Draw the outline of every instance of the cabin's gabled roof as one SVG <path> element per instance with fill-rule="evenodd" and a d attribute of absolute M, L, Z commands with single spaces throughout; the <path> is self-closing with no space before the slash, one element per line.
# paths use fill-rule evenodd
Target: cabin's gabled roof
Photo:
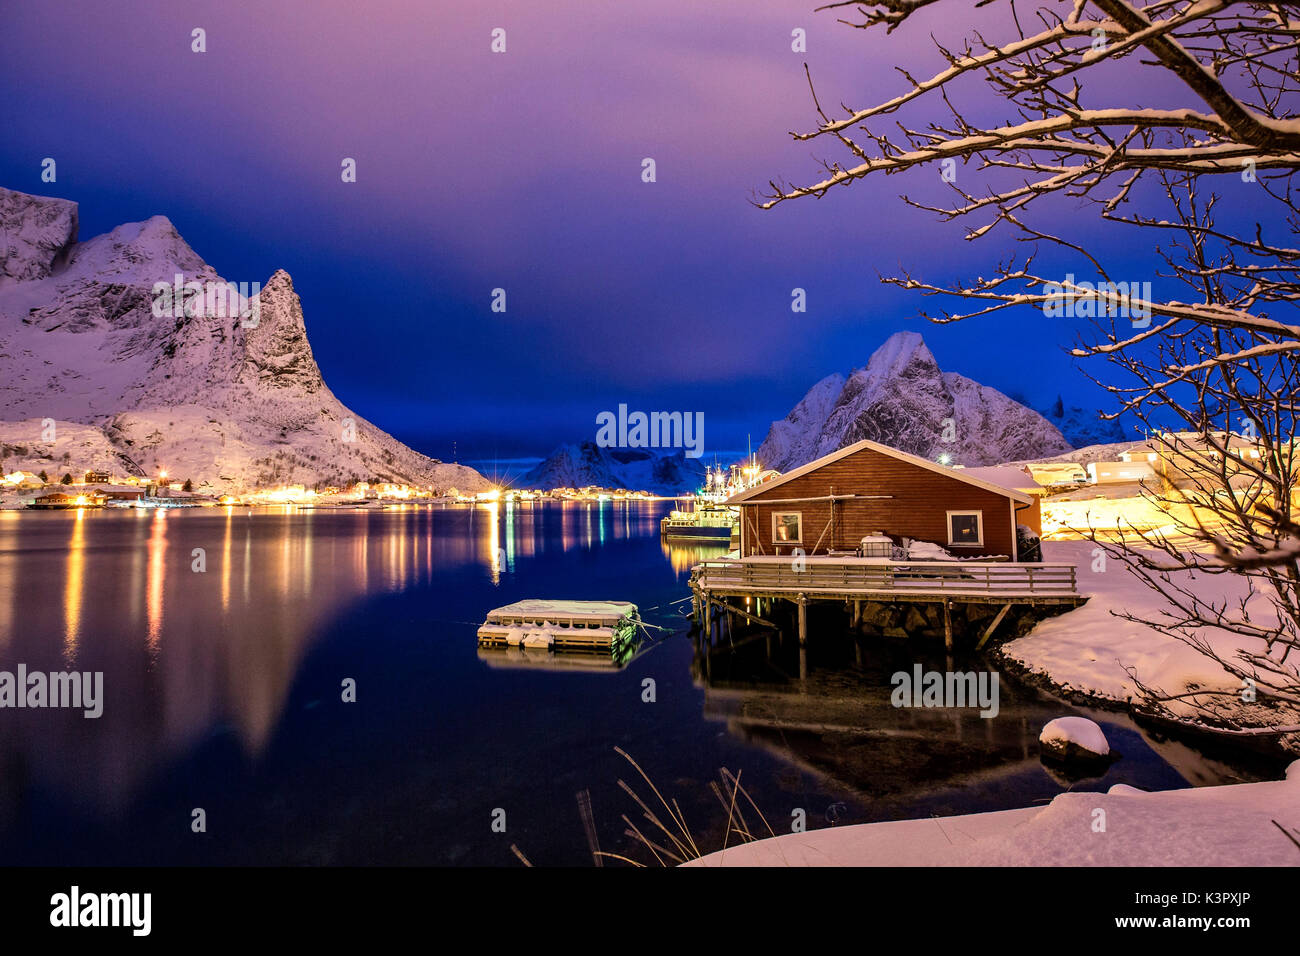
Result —
<path fill-rule="evenodd" d="M 1024 504 L 1032 503 L 1032 497 L 1024 492 L 988 481 L 974 475 L 965 474 L 963 469 L 954 469 L 876 442 L 864 439 L 786 473 L 773 480 L 746 490 L 728 499 L 724 504 L 735 505 L 745 503 L 783 484 L 811 473 L 827 465 L 861 451 L 870 450 L 1012 499 Z"/>

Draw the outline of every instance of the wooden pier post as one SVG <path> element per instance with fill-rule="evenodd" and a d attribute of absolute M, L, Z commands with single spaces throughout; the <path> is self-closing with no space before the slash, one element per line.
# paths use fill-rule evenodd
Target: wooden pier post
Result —
<path fill-rule="evenodd" d="M 806 681 L 808 672 L 807 661 L 807 606 L 808 600 L 806 594 L 801 593 L 797 596 L 798 612 L 798 632 L 800 681 Z"/>
<path fill-rule="evenodd" d="M 947 652 L 951 653 L 953 649 L 953 637 L 951 615 L 951 602 L 946 599 L 943 602 L 945 642 L 945 648 Z"/>
<path fill-rule="evenodd" d="M 807 598 L 805 594 L 800 593 L 797 598 L 798 610 L 798 638 L 800 646 L 805 648 L 807 639 L 807 625 L 806 620 L 807 602 Z"/>
<path fill-rule="evenodd" d="M 1012 607 L 1012 603 L 1006 603 L 999 611 L 987 628 L 977 645 L 977 650 L 982 649 L 989 639 L 994 631 Z"/>
<path fill-rule="evenodd" d="M 712 624 L 712 602 L 709 593 L 706 591 L 702 593 L 704 609 L 704 627 L 705 639 L 707 643 L 711 644 L 713 639 Z"/>

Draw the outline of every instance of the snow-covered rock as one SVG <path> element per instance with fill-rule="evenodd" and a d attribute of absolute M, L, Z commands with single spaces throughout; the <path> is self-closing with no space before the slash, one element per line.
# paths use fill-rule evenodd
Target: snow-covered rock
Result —
<path fill-rule="evenodd" d="M 48 277 L 77 239 L 78 226 L 77 204 L 65 200 L 32 196 L 0 187 L 0 283 L 10 280 L 23 281 Z"/>
<path fill-rule="evenodd" d="M 786 470 L 817 458 L 823 430 L 846 384 L 843 374 L 834 373 L 815 384 L 784 420 L 773 422 L 767 437 L 759 451 L 760 461 L 767 467 Z"/>
<path fill-rule="evenodd" d="M 150 474 L 161 468 L 217 490 L 241 490 L 280 484 L 339 485 L 374 478 L 440 489 L 487 490 L 490 482 L 468 467 L 443 464 L 414 451 L 343 406 L 326 385 L 309 344 L 301 303 L 288 274 L 279 270 L 257 291 L 251 283 L 239 308 L 257 306 L 247 320 L 209 303 L 190 316 L 154 316 L 154 283 L 172 283 L 178 274 L 188 282 L 225 283 L 188 245 L 165 216 L 123 225 L 83 243 L 76 243 L 76 204 L 0 190 L 0 234 L 10 236 L 5 279 L 0 279 L 0 416 L 8 422 L 6 443 L 35 445 L 46 420 L 54 421 L 57 447 L 40 451 L 62 460 L 74 447 L 61 444 L 65 437 L 84 442 L 84 434 L 58 423 L 98 428 L 118 459 L 133 462 L 135 473 Z M 75 469 L 98 468 L 103 449 L 96 448 L 94 461 L 70 460 Z"/>
<path fill-rule="evenodd" d="M 1038 413 L 994 390 L 956 373 L 943 373 L 919 333 L 896 332 L 873 354 L 865 367 L 856 370 L 846 379 L 834 374 L 817 383 L 784 421 L 774 423 L 757 455 L 763 466 L 787 471 L 862 439 L 869 439 L 934 460 L 944 453 L 953 464 L 980 465 L 1059 454 L 1071 448 L 1058 430 Z"/>
<path fill-rule="evenodd" d="M 1110 444 L 1136 440 L 1138 436 L 1119 422 L 1112 420 L 1102 420 L 1100 411 L 1087 409 L 1077 406 L 1065 406 L 1059 397 L 1052 407 L 1041 412 L 1044 418 L 1059 430 L 1067 442 L 1076 449 L 1093 445 Z"/>
<path fill-rule="evenodd" d="M 1084 760 L 1096 760 L 1110 756 L 1110 747 L 1100 726 L 1090 719 L 1076 716 L 1068 716 L 1054 719 L 1044 726 L 1039 739 L 1044 755 L 1063 761 Z"/>

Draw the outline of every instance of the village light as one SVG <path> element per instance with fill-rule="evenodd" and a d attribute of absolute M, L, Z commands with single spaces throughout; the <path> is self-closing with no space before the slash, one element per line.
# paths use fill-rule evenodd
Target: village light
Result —
<path fill-rule="evenodd" d="M 941 453 L 938 457 L 938 462 L 943 465 L 948 465 L 951 461 L 951 456 L 947 453 Z"/>

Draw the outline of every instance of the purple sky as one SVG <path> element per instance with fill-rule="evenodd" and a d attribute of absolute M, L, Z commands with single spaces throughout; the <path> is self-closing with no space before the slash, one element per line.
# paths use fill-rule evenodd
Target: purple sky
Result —
<path fill-rule="evenodd" d="M 1073 332 L 1034 313 L 945 328 L 913 320 L 922 301 L 879 284 L 876 274 L 911 264 L 936 281 L 986 268 L 1005 247 L 961 242 L 962 228 L 903 206 L 895 196 L 931 186 L 937 171 L 883 179 L 761 213 L 747 200 L 774 175 L 801 182 L 815 176 L 814 155 L 842 158 L 829 146 L 792 143 L 786 133 L 815 123 L 801 64 L 810 62 L 824 104 L 874 101 L 902 91 L 894 63 L 934 64 L 926 23 L 890 36 L 843 27 L 809 0 L 684 2 L 293 3 L 11 2 L 0 29 L 0 185 L 80 201 L 83 239 L 123 222 L 165 213 L 196 250 L 230 281 L 264 281 L 277 267 L 288 269 L 303 300 L 308 332 L 327 381 L 345 403 L 428 453 L 447 459 L 455 439 L 462 458 L 543 454 L 558 441 L 594 438 L 596 413 L 618 407 L 705 412 L 707 449 L 743 449 L 826 374 L 860 365 L 889 333 L 908 327 L 922 331 L 941 365 L 1044 406 L 1057 396 L 1096 408 L 1101 400 L 1061 352 Z M 58 184 L 40 183 L 40 160 L 58 159 Z M 340 183 L 341 158 L 357 158 L 358 183 Z M 807 56 L 789 50 L 794 26 L 808 30 Z M 807 289 L 809 313 L 791 314 L 790 291 Z M 489 53 L 490 31 L 506 28 L 508 53 Z M 193 27 L 207 30 L 207 54 L 189 50 Z M 496 286 L 507 289 L 507 314 L 488 310 Z M 640 181 L 642 157 L 656 159 L 658 182 Z M 965 27 L 931 20 L 954 43 Z"/>

